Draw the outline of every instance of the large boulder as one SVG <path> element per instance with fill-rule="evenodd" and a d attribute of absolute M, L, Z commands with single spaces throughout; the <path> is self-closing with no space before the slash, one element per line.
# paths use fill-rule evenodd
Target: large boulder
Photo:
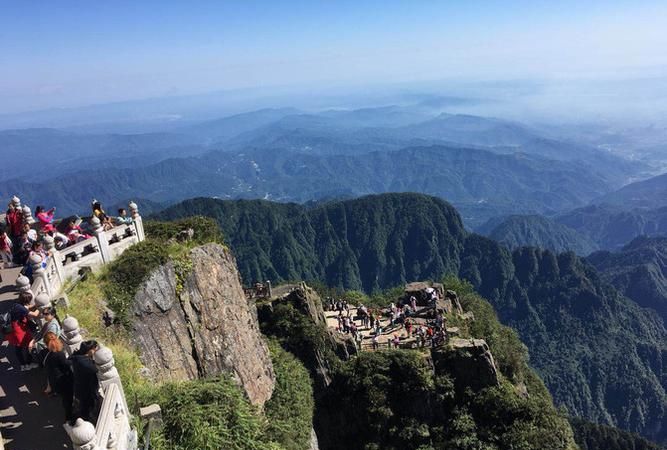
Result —
<path fill-rule="evenodd" d="M 185 380 L 217 376 L 224 372 L 232 375 L 244 389 L 251 403 L 262 406 L 271 396 L 276 381 L 268 348 L 259 330 L 255 305 L 247 301 L 240 283 L 235 260 L 227 249 L 217 244 L 208 244 L 191 250 L 184 260 L 171 261 L 153 271 L 136 293 L 133 308 L 132 337 L 140 351 L 142 360 L 153 378 L 159 380 Z"/>

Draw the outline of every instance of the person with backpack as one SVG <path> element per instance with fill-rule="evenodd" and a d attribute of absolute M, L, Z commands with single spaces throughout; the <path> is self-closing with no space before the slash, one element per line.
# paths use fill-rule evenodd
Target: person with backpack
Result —
<path fill-rule="evenodd" d="M 25 371 L 40 367 L 37 363 L 32 361 L 29 348 L 33 336 L 32 325 L 32 319 L 38 317 L 39 311 L 29 307 L 33 299 L 32 294 L 25 292 L 19 294 L 17 303 L 14 304 L 8 312 L 2 315 L 1 319 L 3 331 L 5 338 L 11 346 L 15 347 L 16 356 L 20 364 L 20 370 Z"/>

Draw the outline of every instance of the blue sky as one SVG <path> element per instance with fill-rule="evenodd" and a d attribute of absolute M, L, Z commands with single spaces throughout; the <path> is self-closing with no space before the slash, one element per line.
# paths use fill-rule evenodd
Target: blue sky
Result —
<path fill-rule="evenodd" d="M 504 79 L 647 76 L 661 75 L 667 64 L 667 6 L 665 2 L 619 1 L 365 1 L 177 1 L 0 1 L 0 112 L 11 112 L 178 94 L 202 93 L 213 90 L 293 85 L 300 86 L 353 85 L 455 79 Z"/>

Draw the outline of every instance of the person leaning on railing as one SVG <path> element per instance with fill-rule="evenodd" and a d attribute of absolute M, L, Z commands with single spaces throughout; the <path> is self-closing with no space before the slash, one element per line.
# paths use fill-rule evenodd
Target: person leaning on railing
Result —
<path fill-rule="evenodd" d="M 128 216 L 127 212 L 124 208 L 120 208 L 119 210 L 118 208 L 118 215 L 115 220 L 117 225 L 130 225 L 134 222 L 133 221 L 132 217 Z"/>

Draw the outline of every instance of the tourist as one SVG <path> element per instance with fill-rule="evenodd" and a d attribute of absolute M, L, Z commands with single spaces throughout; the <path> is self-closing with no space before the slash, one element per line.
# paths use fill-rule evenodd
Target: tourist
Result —
<path fill-rule="evenodd" d="M 44 392 L 47 394 L 54 393 L 60 395 L 65 414 L 65 419 L 72 425 L 74 420 L 73 409 L 73 388 L 74 378 L 70 362 L 67 358 L 63 349 L 63 342 L 53 333 L 46 333 L 44 337 L 48 350 L 44 360 L 44 365 L 47 371 L 48 385 Z"/>
<path fill-rule="evenodd" d="M 93 216 L 99 219 L 104 231 L 107 231 L 114 227 L 113 225 L 109 216 L 108 217 L 102 208 L 100 201 L 93 200 L 92 206 Z"/>
<path fill-rule="evenodd" d="M 377 350 L 379 347 L 379 338 L 378 334 L 377 334 L 373 336 L 372 341 L 372 346 L 373 350 Z"/>
<path fill-rule="evenodd" d="M 355 341 L 357 345 L 358 350 L 360 351 L 362 350 L 363 336 L 361 332 L 357 332 L 355 336 Z"/>
<path fill-rule="evenodd" d="M 52 224 L 54 219 L 54 215 L 56 208 L 54 207 L 47 211 L 46 212 L 42 206 L 37 206 L 35 213 L 35 217 L 37 218 L 39 229 L 43 229 L 46 224 Z"/>
<path fill-rule="evenodd" d="M 14 259 L 15 263 L 22 266 L 26 264 L 30 250 L 31 252 L 33 242 L 25 231 L 20 233 L 20 237 L 17 244 L 14 248 Z"/>
<path fill-rule="evenodd" d="M 398 335 L 396 334 L 394 334 L 392 341 L 394 345 L 394 348 L 399 348 L 400 344 L 400 339 Z"/>
<path fill-rule="evenodd" d="M 87 239 L 91 238 L 76 222 L 76 218 L 72 217 L 69 221 L 68 225 L 66 229 L 66 234 L 70 245 L 80 242 Z"/>
<path fill-rule="evenodd" d="M 405 327 L 407 334 L 408 338 L 409 337 L 411 336 L 412 328 L 412 324 L 410 320 L 406 320 L 405 323 Z"/>
<path fill-rule="evenodd" d="M 99 384 L 97 374 L 97 367 L 92 359 L 95 352 L 98 348 L 97 342 L 92 340 L 82 342 L 78 350 L 74 352 L 70 358 L 72 366 L 74 378 L 74 395 L 78 401 L 78 411 L 77 416 L 89 422 L 94 423 L 93 413 L 99 400 Z"/>
<path fill-rule="evenodd" d="M 42 326 L 39 332 L 34 336 L 29 345 L 31 351 L 34 347 L 40 354 L 40 360 L 42 360 L 48 350 L 43 337 L 48 333 L 53 333 L 58 339 L 61 335 L 61 327 L 56 315 L 56 311 L 55 307 L 48 306 L 41 309 Z"/>
<path fill-rule="evenodd" d="M 3 229 L 0 233 L 0 261 L 5 269 L 6 268 L 13 267 L 13 262 L 14 258 L 12 253 L 13 243 L 9 236 L 7 234 L 6 230 Z"/>
<path fill-rule="evenodd" d="M 22 231 L 25 232 L 28 238 L 32 242 L 34 242 L 38 240 L 38 235 L 36 230 L 32 228 L 30 224 L 26 223 L 25 222 L 22 226 Z"/>
<path fill-rule="evenodd" d="M 134 222 L 133 221 L 132 217 L 127 216 L 127 212 L 124 208 L 120 208 L 119 210 L 118 208 L 118 216 L 116 217 L 116 221 L 117 225 L 130 225 Z"/>
<path fill-rule="evenodd" d="M 16 241 L 20 236 L 23 224 L 23 217 L 21 208 L 16 208 L 13 203 L 10 202 L 6 213 L 5 220 L 9 230 L 11 238 L 15 240 L 16 245 Z"/>
<path fill-rule="evenodd" d="M 33 334 L 32 319 L 39 315 L 39 311 L 33 309 L 29 306 L 33 298 L 32 293 L 24 292 L 19 294 L 17 301 L 12 307 L 10 311 L 11 331 L 5 337 L 9 344 L 15 347 L 15 352 L 20 365 L 20 371 L 30 370 L 40 366 L 35 362 L 32 362 L 29 347 Z"/>

